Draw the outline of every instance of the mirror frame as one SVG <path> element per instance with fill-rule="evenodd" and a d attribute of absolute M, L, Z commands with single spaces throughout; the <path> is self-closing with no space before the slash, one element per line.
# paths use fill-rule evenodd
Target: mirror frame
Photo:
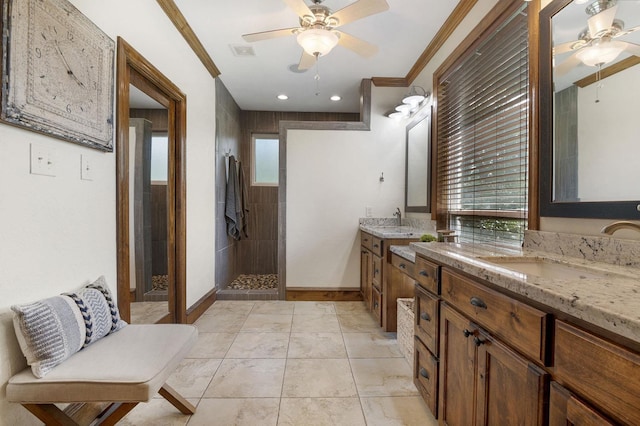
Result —
<path fill-rule="evenodd" d="M 639 207 L 640 201 L 569 202 L 553 202 L 553 140 L 554 130 L 552 48 L 552 18 L 573 0 L 552 0 L 540 13 L 539 73 L 540 77 L 539 108 L 540 162 L 539 168 L 540 178 L 540 217 L 547 217 L 622 219 L 640 219 Z"/>
<path fill-rule="evenodd" d="M 424 108 L 428 110 L 426 115 L 410 122 L 406 127 L 405 156 L 405 202 L 404 208 L 405 212 L 430 213 L 431 209 L 431 184 L 430 180 L 432 175 L 431 171 L 432 133 L 432 106 L 427 106 Z M 429 167 L 429 170 L 427 174 L 426 187 L 426 205 L 422 206 L 408 206 L 409 180 L 409 143 L 410 131 L 425 120 L 429 120 L 428 124 L 427 153 L 426 163 Z"/>
<path fill-rule="evenodd" d="M 175 147 L 170 154 L 169 181 L 171 181 L 169 198 L 175 202 L 167 213 L 169 218 L 168 245 L 172 248 L 168 250 L 169 275 L 173 274 L 174 292 L 169 291 L 169 315 L 160 322 L 187 323 L 186 300 L 186 95 L 156 68 L 122 38 L 118 36 L 117 41 L 116 106 L 117 115 L 116 130 L 116 181 L 117 267 L 117 282 L 118 306 L 121 316 L 125 321 L 130 322 L 129 253 L 129 234 L 130 230 L 129 215 L 129 160 L 128 156 L 129 120 L 129 87 L 132 82 L 140 89 L 167 108 L 168 112 L 169 133 L 173 133 Z"/>

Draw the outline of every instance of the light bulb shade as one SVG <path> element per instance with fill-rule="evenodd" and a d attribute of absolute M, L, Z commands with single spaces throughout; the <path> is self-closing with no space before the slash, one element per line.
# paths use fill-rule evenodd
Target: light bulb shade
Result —
<path fill-rule="evenodd" d="M 317 28 L 311 28 L 313 29 L 308 29 L 298 34 L 297 41 L 309 55 L 314 55 L 322 56 L 328 53 L 337 45 L 339 38 L 335 33 L 325 29 Z"/>
<path fill-rule="evenodd" d="M 402 100 L 403 103 L 409 105 L 413 108 L 419 105 L 425 98 L 425 96 L 421 95 L 411 95 L 404 97 Z"/>
<path fill-rule="evenodd" d="M 617 41 L 608 41 L 586 47 L 580 50 L 576 55 L 578 59 L 588 66 L 597 66 L 606 64 L 615 60 L 625 49 L 625 44 Z"/>
<path fill-rule="evenodd" d="M 412 108 L 411 105 L 407 104 L 402 104 L 395 107 L 395 110 L 402 113 L 409 114 Z"/>

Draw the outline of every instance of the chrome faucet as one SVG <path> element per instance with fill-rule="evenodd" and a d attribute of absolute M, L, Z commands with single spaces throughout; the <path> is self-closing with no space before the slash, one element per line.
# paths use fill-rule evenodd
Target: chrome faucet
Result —
<path fill-rule="evenodd" d="M 398 226 L 402 226 L 402 214 L 399 208 L 400 207 L 398 207 L 396 212 L 392 215 L 397 216 L 398 220 Z"/>
<path fill-rule="evenodd" d="M 635 223 L 628 221 L 617 221 L 603 227 L 600 232 L 604 234 L 611 235 L 616 231 L 620 229 L 632 229 L 640 232 L 640 224 Z"/>

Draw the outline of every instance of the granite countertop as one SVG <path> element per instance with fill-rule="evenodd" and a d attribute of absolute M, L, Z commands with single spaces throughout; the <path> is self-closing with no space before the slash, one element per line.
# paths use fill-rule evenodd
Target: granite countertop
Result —
<path fill-rule="evenodd" d="M 405 259 L 413 263 L 415 263 L 416 252 L 411 246 L 407 245 L 391 245 L 389 248 L 391 252 L 396 254 Z"/>
<path fill-rule="evenodd" d="M 489 245 L 456 243 L 416 243 L 409 244 L 415 251 L 443 265 L 450 266 L 510 291 L 597 326 L 640 343 L 640 269 L 627 266 L 623 266 L 529 249 L 515 249 L 498 248 Z M 585 275 L 590 271 L 597 272 L 597 277 L 547 278 L 515 271 L 482 258 L 498 257 L 504 260 L 515 259 L 523 256 L 532 256 L 546 259 L 550 261 L 585 269 Z"/>
<path fill-rule="evenodd" d="M 380 238 L 390 239 L 393 238 L 397 239 L 400 238 L 418 238 L 427 232 L 421 229 L 405 225 L 399 226 L 389 226 L 367 225 L 361 224 L 359 226 L 361 230 Z"/>

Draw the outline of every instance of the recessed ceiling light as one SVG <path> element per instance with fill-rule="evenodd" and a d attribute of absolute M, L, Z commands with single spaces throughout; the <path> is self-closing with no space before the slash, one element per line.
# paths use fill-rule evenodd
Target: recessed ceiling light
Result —
<path fill-rule="evenodd" d="M 333 101 L 340 101 L 341 99 L 342 98 L 338 95 L 334 95 L 330 97 L 330 100 Z"/>
<path fill-rule="evenodd" d="M 575 0 L 575 3 L 578 4 L 578 5 L 587 3 L 590 0 Z"/>
<path fill-rule="evenodd" d="M 280 94 L 276 97 L 280 100 L 287 100 L 288 98 L 289 97 L 285 94 Z"/>

